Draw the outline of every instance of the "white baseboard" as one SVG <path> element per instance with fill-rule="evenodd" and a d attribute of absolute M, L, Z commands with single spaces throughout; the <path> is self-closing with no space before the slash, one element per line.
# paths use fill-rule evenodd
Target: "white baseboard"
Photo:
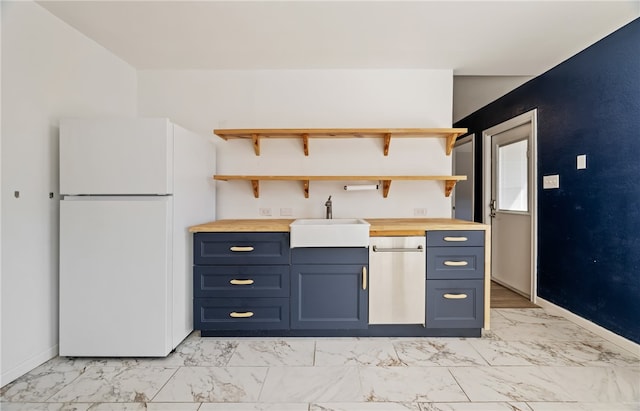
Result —
<path fill-rule="evenodd" d="M 567 310 L 537 296 L 536 300 L 536 304 L 554 314 L 559 315 L 605 339 L 614 344 L 640 357 L 640 345 L 608 330 L 590 321 Z"/>
<path fill-rule="evenodd" d="M 57 343 L 56 345 L 24 361 L 15 367 L 9 370 L 2 370 L 2 374 L 0 374 L 0 387 L 3 387 L 47 361 L 57 356 L 59 351 Z"/>

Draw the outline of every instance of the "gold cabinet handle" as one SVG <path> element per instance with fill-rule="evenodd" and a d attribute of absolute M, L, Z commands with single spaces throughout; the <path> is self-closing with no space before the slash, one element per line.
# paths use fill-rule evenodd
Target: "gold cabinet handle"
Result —
<path fill-rule="evenodd" d="M 468 238 L 463 236 L 456 237 L 452 236 L 448 236 L 443 238 L 445 242 L 463 242 L 468 241 Z"/>
<path fill-rule="evenodd" d="M 367 289 L 367 270 L 366 266 L 363 266 L 362 271 L 362 289 L 365 290 Z"/>
<path fill-rule="evenodd" d="M 230 317 L 235 318 L 249 318 L 253 316 L 254 314 L 254 313 L 249 311 L 247 312 L 231 312 L 229 315 Z"/>
<path fill-rule="evenodd" d="M 444 298 L 449 299 L 465 299 L 469 296 L 468 295 L 463 293 L 457 294 L 456 294 L 447 293 L 443 295 Z"/>
<path fill-rule="evenodd" d="M 233 279 L 229 281 L 230 284 L 235 285 L 249 285 L 254 284 L 254 280 L 250 279 Z"/>
<path fill-rule="evenodd" d="M 448 260 L 443 263 L 446 266 L 451 266 L 456 267 L 467 266 L 469 262 L 465 261 L 452 261 Z"/>
<path fill-rule="evenodd" d="M 249 252 L 254 251 L 254 247 L 250 246 L 232 246 L 231 248 L 230 246 L 230 251 L 235 252 Z"/>

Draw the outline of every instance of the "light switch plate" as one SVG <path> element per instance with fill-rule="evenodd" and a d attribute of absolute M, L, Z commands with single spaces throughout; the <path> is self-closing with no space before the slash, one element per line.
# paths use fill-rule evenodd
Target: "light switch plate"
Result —
<path fill-rule="evenodd" d="M 550 189 L 559 188 L 559 175 L 546 175 L 548 176 L 543 176 L 543 189 Z"/>
<path fill-rule="evenodd" d="M 587 167 L 587 162 L 586 164 L 587 158 L 586 160 L 586 155 L 582 154 L 584 155 L 578 155 L 576 159 L 576 168 L 579 169 L 586 169 Z"/>

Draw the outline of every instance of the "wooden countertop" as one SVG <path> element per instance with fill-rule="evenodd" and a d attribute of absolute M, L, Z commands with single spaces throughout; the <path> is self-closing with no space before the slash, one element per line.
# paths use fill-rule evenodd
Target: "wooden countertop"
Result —
<path fill-rule="evenodd" d="M 370 236 L 417 236 L 424 235 L 425 231 L 440 230 L 485 230 L 489 227 L 487 225 L 463 220 L 443 218 L 425 218 L 421 219 L 407 218 L 373 218 L 375 219 L 364 219 L 371 224 L 370 231 Z"/>
<path fill-rule="evenodd" d="M 423 236 L 425 231 L 432 230 L 488 230 L 488 225 L 463 220 L 440 218 L 425 218 L 421 219 L 409 218 L 364 218 L 371 224 L 370 231 L 370 236 Z M 295 219 L 231 219 L 210 222 L 189 227 L 189 232 L 287 232 L 291 230 L 289 226 Z"/>
<path fill-rule="evenodd" d="M 287 232 L 291 230 L 289 226 L 295 219 L 228 219 L 226 220 L 219 220 L 189 227 L 189 232 Z"/>

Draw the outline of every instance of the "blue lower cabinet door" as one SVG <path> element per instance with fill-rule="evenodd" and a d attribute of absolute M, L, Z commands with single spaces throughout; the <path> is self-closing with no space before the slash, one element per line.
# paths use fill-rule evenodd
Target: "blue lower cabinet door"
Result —
<path fill-rule="evenodd" d="M 291 274 L 291 329 L 364 329 L 368 327 L 368 302 L 367 265 L 333 265 L 302 264 L 292 265 Z"/>

